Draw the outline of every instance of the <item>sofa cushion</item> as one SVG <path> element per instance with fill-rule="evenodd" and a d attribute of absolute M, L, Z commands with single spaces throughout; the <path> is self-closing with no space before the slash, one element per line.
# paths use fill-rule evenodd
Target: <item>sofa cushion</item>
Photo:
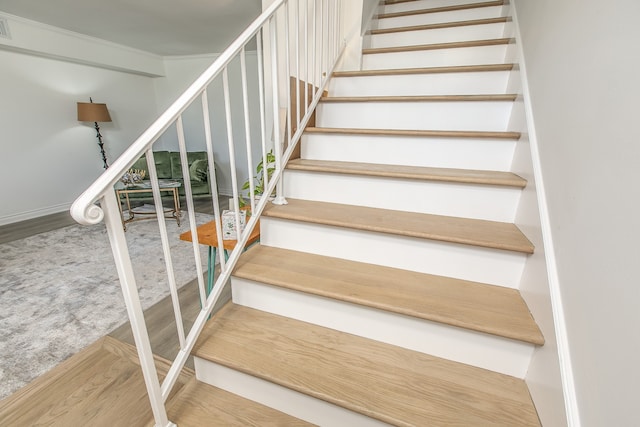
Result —
<path fill-rule="evenodd" d="M 172 172 L 170 152 L 166 151 L 158 151 L 153 153 L 154 155 L 154 161 L 156 165 L 156 169 L 159 179 L 172 179 Z"/>

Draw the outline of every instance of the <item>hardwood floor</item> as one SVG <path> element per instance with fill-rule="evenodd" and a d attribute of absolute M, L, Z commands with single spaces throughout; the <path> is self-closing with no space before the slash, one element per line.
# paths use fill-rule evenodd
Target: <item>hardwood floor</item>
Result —
<path fill-rule="evenodd" d="M 68 211 L 64 211 L 58 213 L 10 224 L 0 226 L 0 244 L 7 243 L 13 241 L 18 240 L 38 234 L 76 224 Z"/>

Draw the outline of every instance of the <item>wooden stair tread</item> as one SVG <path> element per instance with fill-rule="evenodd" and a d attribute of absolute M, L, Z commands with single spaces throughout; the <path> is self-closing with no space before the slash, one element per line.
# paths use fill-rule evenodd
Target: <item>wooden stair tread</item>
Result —
<path fill-rule="evenodd" d="M 268 407 L 223 390 L 198 381 L 194 377 L 167 405 L 168 416 L 171 421 L 181 427 L 222 426 L 226 427 L 265 426 L 310 426 L 314 425 Z"/>
<path fill-rule="evenodd" d="M 376 48 L 362 49 L 362 54 L 378 54 L 406 52 L 432 50 L 474 47 L 478 47 L 500 45 L 505 45 L 510 43 L 514 40 L 511 38 L 500 38 L 496 39 L 476 40 L 439 43 L 431 44 L 416 45 Z"/>
<path fill-rule="evenodd" d="M 304 132 L 319 134 L 337 134 L 356 135 L 389 136 L 431 137 L 454 138 L 490 139 L 501 139 L 518 140 L 522 134 L 518 132 L 490 131 L 458 131 L 436 130 L 413 130 L 391 129 L 374 129 L 352 128 L 329 128 L 307 127 Z"/>
<path fill-rule="evenodd" d="M 288 205 L 280 205 L 268 204 L 262 215 L 267 217 L 307 222 L 418 238 L 519 252 L 530 254 L 534 252 L 534 246 L 514 224 L 483 220 L 443 216 L 339 204 L 295 199 L 288 199 Z"/>
<path fill-rule="evenodd" d="M 495 185 L 522 188 L 526 187 L 527 181 L 517 175 L 510 172 L 440 168 L 427 167 L 350 162 L 302 159 L 291 159 L 287 165 L 287 169 L 320 172 L 362 175 L 367 176 L 407 179 L 452 182 L 474 184 Z"/>
<path fill-rule="evenodd" d="M 479 8 L 499 6 L 504 5 L 504 0 L 499 0 L 495 1 L 490 1 L 478 3 L 463 4 L 455 5 L 424 9 L 406 11 L 389 13 L 379 14 L 374 18 L 380 19 L 391 18 L 434 13 L 454 11 Z"/>
<path fill-rule="evenodd" d="M 516 100 L 517 94 L 478 94 L 476 95 L 431 95 L 409 96 L 373 96 L 337 97 L 325 96 L 321 97 L 320 102 L 328 103 L 363 102 L 471 102 L 494 101 L 503 101 L 512 102 Z"/>
<path fill-rule="evenodd" d="M 206 325 L 194 351 L 196 356 L 254 376 L 388 423 L 401 426 L 425 425 L 427 419 L 431 425 L 515 425 L 539 426 L 538 418 L 524 381 L 516 378 L 458 363 L 283 317 L 229 303 Z"/>
<path fill-rule="evenodd" d="M 387 34 L 392 33 L 438 29 L 466 26 L 480 25 L 505 23 L 510 21 L 510 17 L 498 17 L 496 18 L 491 18 L 471 20 L 447 22 L 431 24 L 389 28 L 383 29 L 374 29 L 369 31 L 368 34 L 373 35 Z"/>
<path fill-rule="evenodd" d="M 390 69 L 359 70 L 347 71 L 335 71 L 332 75 L 334 78 L 349 77 L 360 77 L 387 76 L 421 74 L 457 73 L 474 72 L 510 71 L 514 68 L 514 64 L 506 64 L 471 65 L 455 66 L 434 67 L 412 68 Z"/>
<path fill-rule="evenodd" d="M 245 279 L 400 314 L 539 345 L 544 345 L 544 338 L 518 291 L 514 289 L 410 271 L 272 247 L 255 245 L 240 257 L 233 276 Z"/>

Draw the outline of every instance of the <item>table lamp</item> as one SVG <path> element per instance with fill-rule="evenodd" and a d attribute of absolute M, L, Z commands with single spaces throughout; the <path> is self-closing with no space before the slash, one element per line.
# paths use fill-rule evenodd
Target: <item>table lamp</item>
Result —
<path fill-rule="evenodd" d="M 104 164 L 104 169 L 108 169 L 106 154 L 104 150 L 102 139 L 98 122 L 110 122 L 112 121 L 106 105 L 103 103 L 93 103 L 92 98 L 90 98 L 90 103 L 78 102 L 77 105 L 77 121 L 94 122 L 97 134 L 98 142 Z"/>

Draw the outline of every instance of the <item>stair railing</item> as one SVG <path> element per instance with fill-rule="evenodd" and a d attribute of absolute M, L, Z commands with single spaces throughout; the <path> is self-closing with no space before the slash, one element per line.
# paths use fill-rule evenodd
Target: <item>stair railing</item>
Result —
<path fill-rule="evenodd" d="M 344 49 L 345 37 L 341 17 L 342 0 L 275 0 L 196 80 L 72 205 L 71 214 L 77 222 L 88 225 L 105 222 L 156 426 L 171 426 L 165 404 L 194 345 L 213 309 L 271 194 L 276 193 L 274 204 L 286 204 L 283 194 L 283 169 L 294 150 L 311 116 Z M 154 145 L 160 138 L 169 134 L 174 125 L 177 135 L 189 224 L 192 238 L 201 309 L 191 329 L 185 333 L 165 216 L 158 215 L 159 234 L 162 244 L 169 290 L 172 301 L 180 349 L 164 379 L 160 382 L 154 359 L 120 211 L 120 202 L 113 187 L 142 155 L 146 157 L 156 213 L 163 211 L 159 180 L 154 160 Z M 239 219 L 241 190 L 236 170 L 240 168 L 234 153 L 244 145 L 233 134 L 229 65 L 236 58 L 240 60 L 245 141 L 251 196 L 255 189 L 250 176 L 253 168 L 252 141 L 259 139 L 263 165 L 264 192 L 257 202 L 249 196 L 252 214 L 228 259 L 223 256 L 223 250 L 218 251 L 221 270 L 210 295 L 206 294 L 188 162 L 183 113 L 192 105 L 201 104 L 208 165 L 208 173 L 219 248 L 223 247 L 220 216 L 221 208 L 217 190 L 215 148 L 221 147 L 212 140 L 210 104 L 207 90 L 216 81 L 223 85 L 224 111 L 232 185 L 232 202 L 236 223 L 241 223 Z M 255 45 L 257 53 L 258 95 L 259 112 L 260 138 L 251 134 L 249 105 L 246 57 L 246 50 Z M 275 170 L 271 177 L 267 170 L 267 157 L 271 144 L 275 155 Z M 268 124 L 275 143 L 269 143 Z"/>

